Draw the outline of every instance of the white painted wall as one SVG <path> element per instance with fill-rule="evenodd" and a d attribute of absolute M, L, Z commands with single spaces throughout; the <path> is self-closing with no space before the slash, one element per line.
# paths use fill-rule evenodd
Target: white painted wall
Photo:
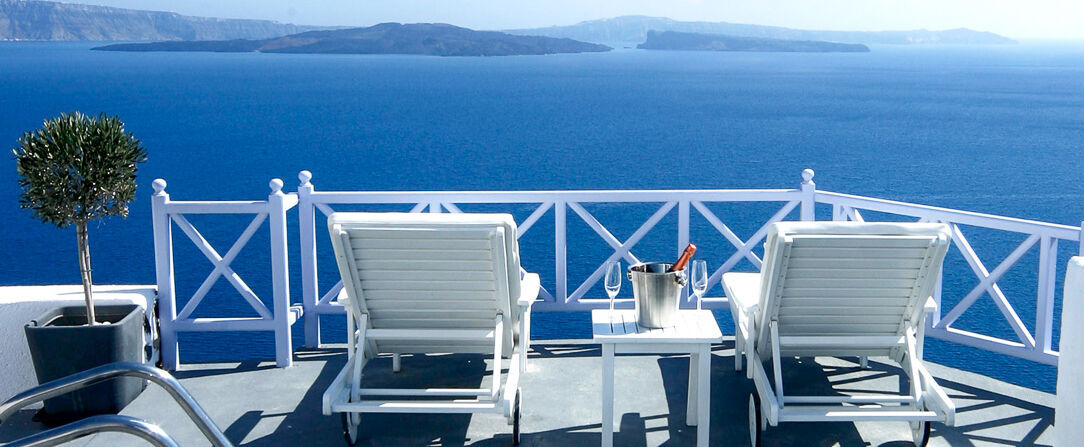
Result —
<path fill-rule="evenodd" d="M 25 338 L 24 327 L 29 321 L 38 317 L 51 308 L 68 305 L 84 305 L 84 297 L 81 285 L 56 285 L 54 286 L 10 286 L 0 287 L 0 357 L 0 401 L 5 401 L 15 394 L 38 384 Z M 152 310 L 156 294 L 156 286 L 144 285 L 96 285 L 94 289 L 95 305 L 126 304 L 136 304 L 146 310 L 149 306 Z"/>
<path fill-rule="evenodd" d="M 1072 257 L 1069 262 L 1065 279 L 1060 338 L 1060 353 L 1056 399 L 1055 430 L 1055 446 L 1079 445 L 1084 438 L 1084 382 L 1080 378 L 1080 374 L 1084 369 L 1084 256 Z"/>

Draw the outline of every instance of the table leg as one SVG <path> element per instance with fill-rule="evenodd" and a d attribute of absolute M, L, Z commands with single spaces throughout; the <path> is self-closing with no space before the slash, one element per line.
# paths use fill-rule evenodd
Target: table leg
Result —
<path fill-rule="evenodd" d="M 697 431 L 697 447 L 707 447 L 709 439 L 710 385 L 710 367 L 711 361 L 710 348 L 710 344 L 703 344 L 700 348 L 697 362 L 698 376 L 698 384 L 697 388 L 698 392 L 697 411 L 698 426 Z"/>
<path fill-rule="evenodd" d="M 614 387 L 614 344 L 610 343 L 602 343 L 602 360 L 603 364 L 602 371 L 602 405 L 602 447 L 613 447 L 613 435 Z"/>
<path fill-rule="evenodd" d="M 698 407 L 697 403 L 699 394 L 698 389 L 699 384 L 697 379 L 698 375 L 699 361 L 698 363 L 699 354 L 698 350 L 690 353 L 687 392 L 688 396 L 687 398 L 686 425 L 691 426 L 697 425 L 697 413 Z"/>

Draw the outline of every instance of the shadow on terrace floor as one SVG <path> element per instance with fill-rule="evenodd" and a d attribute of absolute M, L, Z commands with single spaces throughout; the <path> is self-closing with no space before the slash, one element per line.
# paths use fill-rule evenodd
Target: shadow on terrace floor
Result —
<path fill-rule="evenodd" d="M 269 364 L 197 365 L 176 374 L 236 444 L 243 446 L 344 446 L 339 417 L 320 414 L 322 394 L 347 359 L 341 348 L 296 353 L 294 368 L 278 369 Z M 522 384 L 524 391 L 523 446 L 598 446 L 601 434 L 601 363 L 598 345 L 536 344 L 530 357 L 531 367 Z M 958 407 L 956 428 L 935 424 L 930 445 L 1050 445 L 1053 396 L 932 364 L 931 370 Z M 694 445 L 695 427 L 685 426 L 688 359 L 682 356 L 618 356 L 616 365 L 618 426 L 614 445 L 638 447 L 652 445 Z M 511 446 L 511 428 L 500 415 L 418 415 L 366 414 L 363 419 L 360 445 L 449 446 Z M 825 393 L 876 390 L 896 391 L 903 384 L 896 368 L 873 360 L 866 370 L 847 358 L 786 359 L 784 382 L 788 392 Z M 488 362 L 481 356 L 404 356 L 402 373 L 391 374 L 390 357 L 375 358 L 366 366 L 367 386 L 446 386 L 479 387 L 488 385 Z M 904 447 L 912 444 L 906 423 L 787 423 L 769 429 L 764 438 L 764 446 Z M 753 383 L 733 370 L 732 345 L 729 341 L 713 348 L 711 402 L 711 446 L 748 446 L 747 401 Z M 206 445 L 192 424 L 174 422 L 183 416 L 163 394 L 149 390 L 124 413 L 161 423 L 183 445 Z M 0 442 L 8 442 L 42 428 L 30 420 L 31 412 L 23 412 L 0 427 Z M 142 445 L 104 436 L 71 445 Z"/>

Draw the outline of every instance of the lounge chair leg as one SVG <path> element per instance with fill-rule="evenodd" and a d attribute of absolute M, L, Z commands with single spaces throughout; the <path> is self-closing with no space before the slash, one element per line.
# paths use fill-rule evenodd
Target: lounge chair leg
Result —
<path fill-rule="evenodd" d="M 527 372 L 527 357 L 528 355 L 525 349 L 521 356 L 520 355 L 519 364 L 520 372 L 523 373 Z"/>
<path fill-rule="evenodd" d="M 868 357 L 866 356 L 860 356 L 859 359 L 860 367 L 863 369 L 868 369 L 869 367 L 868 361 Z"/>
<path fill-rule="evenodd" d="M 401 355 L 398 353 L 394 353 L 392 359 L 392 366 L 393 372 L 397 373 L 401 371 Z"/>
<path fill-rule="evenodd" d="M 528 308 L 521 318 L 521 344 L 523 348 L 522 350 L 521 363 L 521 372 L 527 372 L 528 364 L 528 356 L 531 346 L 530 330 L 531 314 L 529 306 Z"/>
<path fill-rule="evenodd" d="M 739 334 L 735 334 L 735 348 L 734 355 L 735 371 L 739 373 L 742 369 L 742 342 Z"/>

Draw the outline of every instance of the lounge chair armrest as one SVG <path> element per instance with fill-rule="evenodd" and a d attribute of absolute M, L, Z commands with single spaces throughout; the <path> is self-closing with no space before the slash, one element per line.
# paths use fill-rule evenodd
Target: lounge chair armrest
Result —
<path fill-rule="evenodd" d="M 527 273 L 522 276 L 520 287 L 520 295 L 517 300 L 517 305 L 523 307 L 529 307 L 537 298 L 541 287 L 539 274 L 533 273 Z"/>
<path fill-rule="evenodd" d="M 722 284 L 724 291 L 736 308 L 747 314 L 755 311 L 759 306 L 759 300 L 761 292 L 761 282 L 759 273 L 742 273 L 733 272 L 722 275 Z"/>

